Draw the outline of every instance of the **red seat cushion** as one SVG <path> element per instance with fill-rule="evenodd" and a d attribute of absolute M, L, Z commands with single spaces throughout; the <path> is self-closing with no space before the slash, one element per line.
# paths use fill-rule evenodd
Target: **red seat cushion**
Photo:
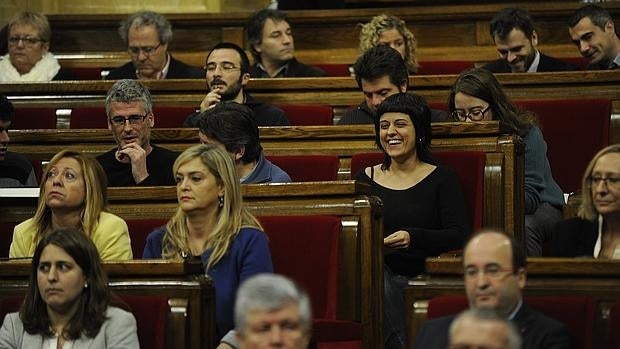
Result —
<path fill-rule="evenodd" d="M 286 114 L 290 124 L 294 126 L 319 125 L 333 125 L 333 110 L 331 106 L 327 105 L 304 105 L 282 104 L 276 106 L 283 110 Z"/>
<path fill-rule="evenodd" d="M 104 128 L 108 128 L 107 117 L 105 110 L 105 107 L 84 107 L 74 108 L 71 110 L 70 123 L 70 128 L 77 129 Z"/>
<path fill-rule="evenodd" d="M 327 77 L 347 77 L 351 75 L 348 64 L 313 64 L 313 66 L 325 71 Z"/>
<path fill-rule="evenodd" d="M 102 76 L 101 73 L 103 69 L 104 68 L 96 67 L 81 67 L 77 68 L 73 68 L 71 69 L 75 74 L 77 79 L 80 80 L 102 80 Z"/>
<path fill-rule="evenodd" d="M 55 108 L 27 108 L 15 107 L 15 114 L 11 126 L 12 129 L 57 129 L 56 120 L 56 112 Z"/>
<path fill-rule="evenodd" d="M 600 99 L 581 99 L 577 100 L 532 100 L 514 101 L 522 108 L 536 113 L 547 145 L 547 154 L 554 178 L 565 193 L 570 193 L 581 189 L 581 179 L 587 165 L 593 156 L 601 149 L 609 144 L 609 137 L 611 106 L 610 100 Z"/>
<path fill-rule="evenodd" d="M 280 156 L 266 156 L 269 160 L 289 174 L 289 175 L 294 182 L 317 181 L 332 181 L 337 180 L 339 164 L 339 158 L 335 155 L 284 155 Z"/>
<path fill-rule="evenodd" d="M 170 309 L 167 299 L 161 296 L 150 296 L 142 295 L 136 296 L 124 295 L 119 298 L 128 305 L 130 311 L 136 319 L 138 336 L 141 348 L 166 349 L 166 343 L 165 334 L 166 332 L 166 319 Z"/>
<path fill-rule="evenodd" d="M 144 248 L 148 234 L 155 230 L 157 228 L 166 224 L 168 219 L 160 219 L 154 218 L 152 219 L 131 219 L 126 221 L 129 231 L 131 242 L 132 251 L 134 259 L 142 258 Z"/>
<path fill-rule="evenodd" d="M 417 71 L 416 75 L 430 75 L 453 74 L 458 74 L 465 70 L 475 67 L 473 61 L 423 61 L 419 62 L 420 66 Z"/>

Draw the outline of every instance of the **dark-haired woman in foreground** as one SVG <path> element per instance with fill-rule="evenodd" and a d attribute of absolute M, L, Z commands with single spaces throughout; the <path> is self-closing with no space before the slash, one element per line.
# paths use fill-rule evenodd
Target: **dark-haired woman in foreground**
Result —
<path fill-rule="evenodd" d="M 107 278 L 101 266 L 101 260 L 94 244 L 84 233 L 76 229 L 59 229 L 46 234 L 37 245 L 32 262 L 32 268 L 27 293 L 19 312 L 6 315 L 0 333 L 0 348 L 40 349 L 55 348 L 83 349 L 90 348 L 130 349 L 139 348 L 136 321 L 131 313 L 111 306 Z"/>

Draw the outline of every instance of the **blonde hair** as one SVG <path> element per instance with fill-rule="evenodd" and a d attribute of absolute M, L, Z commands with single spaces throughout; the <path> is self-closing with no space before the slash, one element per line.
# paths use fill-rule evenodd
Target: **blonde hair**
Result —
<path fill-rule="evenodd" d="M 595 207 L 592 199 L 590 177 L 592 175 L 593 169 L 599 159 L 604 155 L 611 153 L 620 153 L 620 144 L 614 144 L 604 148 L 597 153 L 588 164 L 584 173 L 582 180 L 582 201 L 578 211 L 578 216 L 583 219 L 594 221 L 598 216 L 598 212 Z"/>
<path fill-rule="evenodd" d="M 385 30 L 395 29 L 403 36 L 405 43 L 405 55 L 404 60 L 410 73 L 416 73 L 419 66 L 416 55 L 417 41 L 414 35 L 406 26 L 404 21 L 395 16 L 383 14 L 373 17 L 371 21 L 360 26 L 362 27 L 360 34 L 360 50 L 362 53 L 370 48 L 378 45 L 380 36 Z"/>
<path fill-rule="evenodd" d="M 200 144 L 189 148 L 179 155 L 173 166 L 174 175 L 182 165 L 196 158 L 200 158 L 211 174 L 216 178 L 216 182 L 224 187 L 223 206 L 217 210 L 218 220 L 205 245 L 203 250 L 212 250 L 207 266 L 207 270 L 219 262 L 228 251 L 241 228 L 248 227 L 263 230 L 257 219 L 244 207 L 240 187 L 240 182 L 231 156 L 225 151 L 211 144 Z M 180 206 L 166 225 L 166 231 L 162 240 L 162 256 L 166 259 L 181 260 L 185 254 L 190 254 L 189 239 L 189 233 L 186 222 L 186 216 Z"/>
<path fill-rule="evenodd" d="M 49 170 L 59 162 L 62 158 L 70 158 L 74 159 L 79 163 L 84 182 L 85 191 L 85 195 L 81 210 L 80 229 L 90 238 L 93 234 L 98 223 L 100 213 L 106 210 L 107 202 L 107 178 L 103 169 L 97 160 L 93 157 L 79 152 L 67 150 L 62 150 L 53 157 L 49 162 L 43 174 L 40 186 L 40 193 L 36 212 L 33 218 L 36 227 L 35 238 L 35 244 L 39 242 L 45 234 L 51 231 L 52 211 L 47 205 L 46 200 L 45 186 Z"/>

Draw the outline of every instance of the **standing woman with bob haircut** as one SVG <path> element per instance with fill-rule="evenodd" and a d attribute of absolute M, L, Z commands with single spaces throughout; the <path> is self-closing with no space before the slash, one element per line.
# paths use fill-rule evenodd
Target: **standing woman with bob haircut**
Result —
<path fill-rule="evenodd" d="M 470 232 L 470 225 L 464 198 L 456 173 L 448 168 L 436 165 L 430 151 L 431 131 L 431 112 L 424 99 L 416 94 L 398 93 L 388 97 L 379 105 L 375 122 L 376 143 L 384 155 L 383 163 L 365 169 L 356 175 L 356 179 L 370 184 L 372 194 L 382 199 L 384 210 L 384 238 L 385 256 L 384 279 L 384 336 L 385 348 L 403 348 L 405 344 L 403 289 L 409 278 L 425 272 L 425 259 L 451 250 L 460 249 Z"/>
<path fill-rule="evenodd" d="M 98 252 L 92 241 L 81 231 L 74 229 L 59 229 L 46 234 L 40 241 L 35 249 L 27 292 L 19 312 L 7 314 L 0 330 L 0 348 L 36 349 L 59 348 L 84 349 L 88 348 L 115 349 L 139 349 L 136 321 L 132 314 L 122 309 L 110 306 L 110 295 L 106 275 L 102 268 Z"/>
<path fill-rule="evenodd" d="M 189 148 L 179 155 L 172 168 L 176 183 L 179 206 L 175 214 L 166 225 L 149 234 L 143 254 L 144 259 L 161 258 L 172 260 L 182 260 L 195 257 L 200 258 L 205 268 L 205 272 L 213 279 L 216 296 L 216 323 L 218 339 L 234 328 L 233 311 L 235 296 L 239 284 L 249 277 L 261 273 L 273 273 L 273 268 L 267 239 L 258 221 L 243 205 L 239 180 L 231 156 L 224 150 L 210 144 L 201 144 Z"/>
<path fill-rule="evenodd" d="M 564 205 L 563 191 L 554 180 L 547 155 L 547 146 L 542 133 L 536 122 L 536 117 L 532 112 L 520 110 L 510 102 L 498 81 L 492 73 L 482 68 L 475 68 L 463 72 L 456 80 L 449 96 L 448 105 L 451 117 L 455 120 L 464 122 L 490 120 L 499 120 L 504 130 L 522 137 L 525 145 L 525 228 L 527 256 L 541 256 L 544 242 L 551 238 L 553 225 L 562 220 L 562 209 Z"/>
<path fill-rule="evenodd" d="M 107 204 L 107 179 L 105 173 L 94 157 L 79 152 L 64 150 L 58 153 L 50 160 L 42 177 L 37 208 L 34 217 L 15 226 L 9 252 L 9 258 L 23 258 L 32 256 L 39 241 L 48 233 L 53 230 L 63 228 L 76 228 L 82 231 L 93 240 L 102 260 L 125 260 L 133 258 L 127 224 L 123 219 L 111 213 L 105 211 Z"/>

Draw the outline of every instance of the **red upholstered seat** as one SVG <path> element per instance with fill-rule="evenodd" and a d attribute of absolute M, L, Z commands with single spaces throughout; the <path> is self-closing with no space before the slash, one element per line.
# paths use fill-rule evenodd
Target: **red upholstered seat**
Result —
<path fill-rule="evenodd" d="M 138 334 L 141 348 L 166 349 L 166 340 L 165 336 L 166 330 L 166 319 L 170 309 L 167 299 L 161 296 L 131 295 L 124 295 L 119 298 L 128 305 L 128 309 L 136 318 Z"/>
<path fill-rule="evenodd" d="M 100 107 L 83 107 L 75 108 L 71 110 L 70 121 L 70 128 L 77 129 L 102 128 L 108 128 L 107 117 L 105 110 L 105 108 L 103 105 Z"/>
<path fill-rule="evenodd" d="M 321 69 L 325 72 L 328 77 L 347 77 L 351 75 L 350 73 L 349 66 L 348 64 L 313 64 L 314 67 Z"/>
<path fill-rule="evenodd" d="M 458 175 L 459 179 L 464 195 L 466 204 L 470 211 L 472 219 L 472 232 L 482 228 L 483 220 L 484 177 L 484 169 L 486 161 L 486 157 L 484 152 L 468 152 L 435 152 L 433 155 L 439 163 L 453 169 Z M 381 163 L 383 159 L 383 153 L 360 153 L 354 154 L 351 160 L 351 173 L 353 179 L 362 170 L 367 167 Z"/>
<path fill-rule="evenodd" d="M 318 348 L 361 348 L 362 328 L 360 323 L 352 321 L 337 319 L 337 315 L 339 248 L 339 239 L 341 228 L 341 222 L 339 217 L 331 216 L 263 216 L 259 218 L 269 238 L 270 248 L 275 272 L 287 276 L 294 280 L 306 290 L 312 302 L 314 328 L 313 335 Z"/>
<path fill-rule="evenodd" d="M 589 161 L 601 149 L 609 144 L 609 139 L 611 104 L 609 100 L 601 99 L 580 99 L 578 100 L 534 100 L 514 101 L 522 108 L 536 113 L 548 148 L 547 153 L 554 178 L 566 194 L 581 189 L 581 178 Z"/>
<path fill-rule="evenodd" d="M 321 125 L 333 125 L 333 110 L 331 106 L 327 105 L 304 105 L 282 104 L 277 106 L 285 112 L 289 121 L 290 125 L 294 126 Z"/>
<path fill-rule="evenodd" d="M 71 68 L 72 72 L 73 70 L 78 80 L 102 80 L 102 76 L 101 73 L 103 69 L 104 68 L 96 67 L 81 67 L 77 68 Z"/>
<path fill-rule="evenodd" d="M 8 258 L 9 254 L 9 250 L 12 239 L 14 226 L 19 223 L 13 222 L 0 222 L 0 258 Z"/>
<path fill-rule="evenodd" d="M 57 129 L 56 119 L 57 120 L 55 108 L 27 108 L 15 107 L 15 114 L 11 126 L 12 129 Z"/>
<path fill-rule="evenodd" d="M 134 259 L 138 259 L 142 258 L 143 250 L 146 243 L 146 239 L 149 233 L 153 231 L 157 228 L 166 224 L 168 219 L 159 219 L 153 218 L 151 219 L 135 219 L 127 220 L 126 222 L 128 226 L 131 242 L 132 251 Z"/>
<path fill-rule="evenodd" d="M 339 164 L 339 158 L 335 155 L 282 155 L 280 156 L 267 156 L 269 160 L 287 172 L 294 182 L 317 181 L 332 181 L 337 179 Z"/>
<path fill-rule="evenodd" d="M 611 306 L 608 321 L 608 349 L 616 349 L 620 348 L 620 300 L 616 300 Z"/>
<path fill-rule="evenodd" d="M 458 74 L 465 70 L 475 67 L 473 61 L 423 61 L 419 62 L 420 66 L 417 71 L 416 75 L 430 75 L 453 74 Z"/>
<path fill-rule="evenodd" d="M 159 128 L 179 128 L 183 127 L 183 123 L 187 117 L 192 113 L 196 111 L 196 108 L 192 107 L 178 107 L 172 106 L 162 107 L 154 106 L 153 110 L 155 117 L 155 123 L 154 127 Z"/>
<path fill-rule="evenodd" d="M 577 345 L 576 348 L 587 349 L 592 348 L 594 322 L 596 305 L 593 297 L 583 296 L 533 296 L 525 298 L 525 302 L 533 308 L 563 323 L 567 326 L 574 337 L 574 341 Z M 461 295 L 457 296 L 439 296 L 434 298 L 429 302 L 427 315 L 427 319 L 456 314 L 468 308 L 468 303 L 466 297 Z"/>

